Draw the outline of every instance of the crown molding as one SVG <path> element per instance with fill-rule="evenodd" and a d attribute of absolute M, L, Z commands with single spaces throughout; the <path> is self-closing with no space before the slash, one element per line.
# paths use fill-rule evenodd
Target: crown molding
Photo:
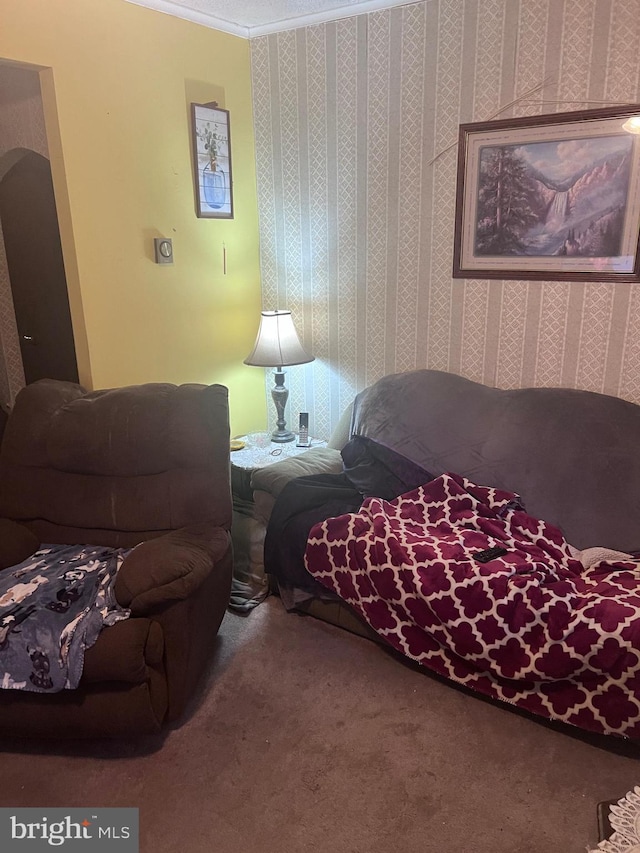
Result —
<path fill-rule="evenodd" d="M 198 24 L 248 39 L 250 35 L 250 28 L 238 25 L 226 20 L 194 10 L 168 0 L 127 0 L 127 2 L 144 7 Z"/>
<path fill-rule="evenodd" d="M 272 22 L 268 24 L 249 27 L 249 37 L 251 38 L 322 23 L 325 23 L 404 5 L 414 5 L 418 2 L 424 2 L 424 0 L 364 0 L 355 5 L 341 6 L 325 12 L 312 13 Z"/>
<path fill-rule="evenodd" d="M 127 0 L 127 2 L 142 6 L 205 26 L 248 39 L 293 29 L 324 23 L 390 8 L 407 5 L 413 5 L 419 2 L 430 2 L 430 0 L 365 0 L 355 5 L 342 6 L 323 12 L 297 16 L 271 22 L 267 24 L 254 26 L 244 26 L 186 7 L 171 0 Z"/>

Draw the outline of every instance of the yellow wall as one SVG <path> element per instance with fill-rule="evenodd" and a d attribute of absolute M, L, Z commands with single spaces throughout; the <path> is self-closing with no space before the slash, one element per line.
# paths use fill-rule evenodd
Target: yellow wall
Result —
<path fill-rule="evenodd" d="M 119 0 L 0 0 L 0 59 L 40 66 L 46 122 L 82 383 L 98 388 L 151 381 L 223 383 L 230 388 L 232 434 L 265 428 L 266 408 L 263 371 L 241 364 L 254 342 L 260 308 L 257 205 L 248 41 Z M 215 101 L 230 111 L 235 219 L 227 221 L 196 218 L 191 143 L 189 128 L 190 103 Z M 153 262 L 153 236 L 173 238 L 175 263 L 161 267 Z M 227 274 L 223 275 L 223 242 L 226 246 Z"/>

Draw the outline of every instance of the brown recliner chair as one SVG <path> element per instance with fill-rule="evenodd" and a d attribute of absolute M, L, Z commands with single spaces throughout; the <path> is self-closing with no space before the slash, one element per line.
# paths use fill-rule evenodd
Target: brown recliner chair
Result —
<path fill-rule="evenodd" d="M 90 544 L 118 547 L 138 546 L 123 560 L 114 589 L 119 603 L 131 610 L 131 617 L 103 629 L 94 645 L 86 651 L 80 687 L 48 695 L 17 690 L 0 690 L 0 734 L 63 737 L 121 736 L 159 731 L 163 723 L 181 717 L 208 660 L 230 596 L 232 561 L 230 530 L 232 512 L 229 467 L 228 390 L 223 386 L 152 384 L 90 392 L 73 383 L 42 380 L 21 390 L 6 425 L 0 455 L 0 569 L 18 563 L 33 553 L 41 543 Z"/>

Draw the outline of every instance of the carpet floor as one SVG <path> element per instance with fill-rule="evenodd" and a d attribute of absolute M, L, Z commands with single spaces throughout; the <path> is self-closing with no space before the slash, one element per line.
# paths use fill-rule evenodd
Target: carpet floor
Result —
<path fill-rule="evenodd" d="M 550 724 L 480 698 L 425 673 L 376 644 L 309 617 L 286 613 L 278 598 L 270 598 L 245 618 L 228 612 L 221 627 L 217 648 L 197 699 L 184 722 L 163 735 L 134 741 L 61 743 L 0 740 L 2 779 L 0 806 L 75 807 L 131 806 L 140 808 L 140 850 L 144 853 L 301 853 L 468 853 L 582 853 L 597 842 L 597 802 L 621 797 L 639 782 L 639 746 L 615 739 L 592 737 L 565 726 Z"/>

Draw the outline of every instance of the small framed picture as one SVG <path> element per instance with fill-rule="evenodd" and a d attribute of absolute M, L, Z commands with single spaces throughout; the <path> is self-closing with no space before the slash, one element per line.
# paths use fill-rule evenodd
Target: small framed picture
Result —
<path fill-rule="evenodd" d="M 629 132 L 622 126 L 640 113 L 640 104 L 626 106 L 460 125 L 453 274 L 457 278 L 523 279 L 640 282 L 640 134 Z"/>
<path fill-rule="evenodd" d="M 193 145 L 196 201 L 196 215 L 202 218 L 233 218 L 232 167 L 229 111 L 220 108 L 214 102 L 209 104 L 191 104 L 192 141 Z"/>

